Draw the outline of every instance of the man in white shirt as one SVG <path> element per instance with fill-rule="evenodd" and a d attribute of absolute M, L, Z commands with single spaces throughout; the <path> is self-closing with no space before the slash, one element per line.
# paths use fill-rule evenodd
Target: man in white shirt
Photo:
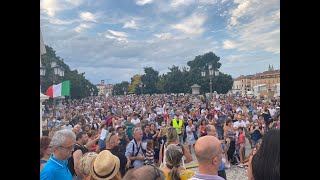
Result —
<path fill-rule="evenodd" d="M 276 111 L 277 110 L 273 108 L 275 107 L 271 106 L 270 110 L 269 108 L 270 116 L 273 117 L 275 115 Z"/>
<path fill-rule="evenodd" d="M 131 119 L 131 121 L 134 125 L 136 127 L 140 127 L 141 125 L 140 119 L 138 118 L 136 114 L 135 114 L 133 119 Z"/>

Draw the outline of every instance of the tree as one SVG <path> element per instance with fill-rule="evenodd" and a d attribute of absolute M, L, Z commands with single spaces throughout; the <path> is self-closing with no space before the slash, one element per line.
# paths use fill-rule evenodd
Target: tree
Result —
<path fill-rule="evenodd" d="M 218 71 L 221 66 L 221 65 L 220 61 L 219 63 L 220 57 L 216 56 L 213 52 L 209 52 L 203 55 L 196 56 L 194 60 L 188 62 L 187 64 L 190 68 L 189 74 L 188 75 L 186 79 L 187 79 L 187 83 L 189 87 L 193 85 L 193 84 L 197 84 L 201 86 L 200 93 L 210 92 L 209 82 L 210 80 L 208 69 L 209 64 L 211 64 L 213 69 Z M 219 93 L 225 93 L 229 91 L 232 87 L 233 81 L 230 75 L 226 75 L 220 72 L 218 77 L 214 76 L 212 78 L 213 86 L 212 91 L 216 91 Z M 206 72 L 206 76 L 204 77 L 201 76 L 201 71 L 203 70 L 207 71 Z"/>
<path fill-rule="evenodd" d="M 158 92 L 159 93 L 168 93 L 169 91 L 168 84 L 167 86 L 168 80 L 166 79 L 168 79 L 166 74 L 161 75 L 159 76 L 159 80 L 157 84 L 156 85 Z"/>
<path fill-rule="evenodd" d="M 180 70 L 178 66 L 173 66 L 173 67 L 168 69 L 170 70 L 167 74 L 167 87 L 171 90 L 168 92 L 173 93 L 181 93 L 185 91 L 185 85 L 186 87 L 185 78 L 183 72 Z"/>
<path fill-rule="evenodd" d="M 128 92 L 131 93 L 136 93 L 136 90 L 141 82 L 141 75 L 137 74 L 132 77 L 131 78 L 131 83 L 128 88 Z"/>
<path fill-rule="evenodd" d="M 128 90 L 129 84 L 129 82 L 127 81 L 121 81 L 123 82 L 114 85 L 113 88 L 113 95 L 122 95 L 126 94 L 124 92 Z"/>
<path fill-rule="evenodd" d="M 144 67 L 144 72 L 146 73 L 142 75 L 141 78 L 142 83 L 146 86 L 144 87 L 142 87 L 145 94 L 150 94 L 157 93 L 157 88 L 156 84 L 158 83 L 159 79 L 159 72 L 155 70 L 151 67 Z"/>
<path fill-rule="evenodd" d="M 61 82 L 66 80 L 70 80 L 70 98 L 74 98 L 78 99 L 90 96 L 90 89 L 93 88 L 94 90 L 94 94 L 97 94 L 98 91 L 95 85 L 93 85 L 90 81 L 85 78 L 85 73 L 80 73 L 79 74 L 77 70 L 71 70 L 68 65 L 64 63 L 64 60 L 57 56 L 52 47 L 46 46 L 46 54 L 42 55 L 41 60 L 42 60 L 42 64 L 46 69 L 46 73 L 41 84 L 41 91 L 45 94 L 48 87 L 52 85 L 55 80 L 55 84 L 57 84 Z M 52 61 L 57 62 L 57 65 L 64 68 L 64 75 L 63 77 L 55 76 L 52 68 L 51 67 L 51 62 L 54 62 Z"/>

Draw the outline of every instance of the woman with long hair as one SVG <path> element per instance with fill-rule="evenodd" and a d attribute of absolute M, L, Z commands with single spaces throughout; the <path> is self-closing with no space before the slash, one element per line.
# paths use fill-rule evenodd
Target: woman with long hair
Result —
<path fill-rule="evenodd" d="M 40 171 L 41 171 L 47 161 L 49 160 L 50 156 L 52 153 L 53 152 L 50 146 L 51 138 L 47 136 L 42 136 L 40 139 Z"/>
<path fill-rule="evenodd" d="M 188 163 L 192 161 L 192 156 L 189 151 L 187 147 L 183 144 L 179 144 L 179 137 L 177 132 L 175 128 L 171 127 L 167 129 L 167 139 L 166 143 L 161 145 L 160 149 L 159 158 L 159 162 L 162 162 L 160 166 L 161 167 L 163 167 L 166 163 L 166 157 L 165 159 L 166 153 L 165 155 L 167 147 L 171 144 L 173 144 L 180 147 L 182 149 L 183 155 L 184 155 L 186 159 L 181 162 L 183 167 L 185 167 L 185 163 Z"/>
<path fill-rule="evenodd" d="M 251 157 L 250 158 L 248 164 L 248 179 L 251 180 L 270 180 L 268 179 L 276 180 L 280 180 L 280 129 L 272 129 L 267 132 L 264 136 L 260 147 L 256 154 Z"/>
<path fill-rule="evenodd" d="M 168 146 L 166 152 L 166 163 L 163 168 L 161 168 L 165 175 L 167 180 L 185 180 L 191 178 L 194 174 L 194 172 L 190 170 L 186 170 L 185 168 L 181 167 L 181 163 L 183 155 L 182 149 L 173 144 L 169 145 Z"/>

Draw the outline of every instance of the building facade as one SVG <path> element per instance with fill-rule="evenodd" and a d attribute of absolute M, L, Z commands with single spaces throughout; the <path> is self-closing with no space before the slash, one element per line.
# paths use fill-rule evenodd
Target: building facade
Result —
<path fill-rule="evenodd" d="M 101 83 L 96 85 L 96 86 L 98 90 L 98 96 L 105 96 L 106 94 L 110 95 L 112 94 L 113 86 L 112 84 L 105 84 L 103 79 L 102 81 L 101 79 Z"/>
<path fill-rule="evenodd" d="M 275 91 L 274 86 L 279 83 L 280 83 L 280 70 L 273 70 L 271 71 L 266 71 L 262 73 L 257 73 L 251 80 L 252 87 L 253 86 L 262 84 L 266 84 L 269 91 Z"/>
<path fill-rule="evenodd" d="M 251 91 L 251 78 L 254 76 L 250 75 L 245 76 L 241 75 L 241 76 L 235 79 L 234 78 L 234 83 L 232 89 L 232 90 L 234 94 L 239 93 L 243 95 L 245 95 L 247 91 Z"/>
<path fill-rule="evenodd" d="M 258 73 L 254 75 L 249 75 L 245 76 L 241 75 L 240 77 L 234 79 L 234 83 L 232 89 L 232 91 L 235 95 L 237 92 L 242 94 L 243 95 L 247 94 L 248 91 L 254 91 L 253 87 L 260 85 L 266 84 L 267 90 L 267 91 L 271 92 L 271 91 L 275 92 L 276 90 L 276 84 L 280 84 L 280 69 L 278 70 L 274 70 L 269 68 L 269 70 L 261 73 Z"/>

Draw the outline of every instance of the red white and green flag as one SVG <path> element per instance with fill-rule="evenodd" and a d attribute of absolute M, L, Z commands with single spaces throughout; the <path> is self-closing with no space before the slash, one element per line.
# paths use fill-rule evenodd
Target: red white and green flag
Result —
<path fill-rule="evenodd" d="M 66 81 L 65 81 L 56 85 L 53 85 L 48 88 L 46 92 L 47 93 L 45 94 L 51 98 L 53 98 L 61 96 L 70 96 L 70 81 L 68 80 Z"/>

